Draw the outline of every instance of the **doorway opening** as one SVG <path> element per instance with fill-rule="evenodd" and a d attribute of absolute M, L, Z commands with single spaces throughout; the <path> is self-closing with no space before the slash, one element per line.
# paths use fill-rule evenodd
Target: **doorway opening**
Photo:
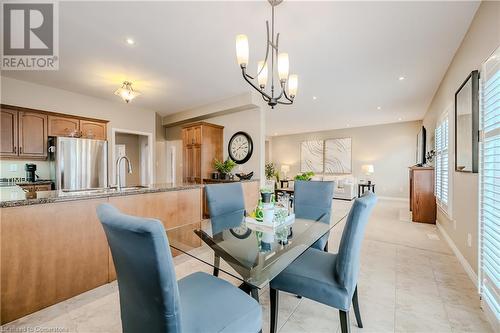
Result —
<path fill-rule="evenodd" d="M 117 184 L 117 175 L 120 175 L 120 182 L 121 186 L 149 185 L 153 183 L 152 142 L 152 134 L 126 130 L 112 129 L 112 178 L 110 183 Z M 126 156 L 130 161 L 132 168 L 132 173 L 128 173 L 125 159 L 121 160 L 120 165 L 117 166 L 117 161 L 122 156 Z"/>

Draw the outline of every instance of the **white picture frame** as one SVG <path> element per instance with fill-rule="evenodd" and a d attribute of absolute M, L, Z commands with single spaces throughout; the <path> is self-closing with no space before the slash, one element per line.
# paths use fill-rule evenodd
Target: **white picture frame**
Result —
<path fill-rule="evenodd" d="M 325 140 L 324 147 L 324 174 L 352 174 L 352 138 L 348 137 L 349 138 L 334 138 Z"/>
<path fill-rule="evenodd" d="M 301 154 L 300 163 L 300 172 L 306 172 L 323 173 L 324 140 L 310 140 L 301 142 L 300 150 Z"/>

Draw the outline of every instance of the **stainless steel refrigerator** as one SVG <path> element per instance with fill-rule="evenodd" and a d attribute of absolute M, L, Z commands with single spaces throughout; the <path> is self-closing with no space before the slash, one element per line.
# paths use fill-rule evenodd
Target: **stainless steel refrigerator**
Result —
<path fill-rule="evenodd" d="M 56 189 L 67 191 L 102 188 L 108 187 L 107 141 L 103 140 L 83 139 L 81 138 L 55 137 L 51 139 L 51 144 L 49 150 L 49 156 L 51 163 L 50 168 L 52 175 L 51 177 L 56 185 Z"/>

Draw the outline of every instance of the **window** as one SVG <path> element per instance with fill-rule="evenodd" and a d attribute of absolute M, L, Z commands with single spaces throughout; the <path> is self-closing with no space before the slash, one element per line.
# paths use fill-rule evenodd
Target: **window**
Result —
<path fill-rule="evenodd" d="M 480 183 L 480 290 L 484 309 L 490 311 L 484 311 L 494 316 L 493 320 L 500 320 L 500 200 L 500 47 L 483 65 L 481 76 L 481 110 L 480 125 L 481 131 L 479 175 Z"/>
<path fill-rule="evenodd" d="M 438 123 L 435 132 L 435 153 L 436 151 L 435 168 L 436 178 L 435 185 L 435 192 L 438 205 L 440 207 L 447 213 L 449 212 L 448 208 L 449 198 L 449 167 L 448 134 L 449 123 L 448 118 L 448 114 L 446 111 Z"/>

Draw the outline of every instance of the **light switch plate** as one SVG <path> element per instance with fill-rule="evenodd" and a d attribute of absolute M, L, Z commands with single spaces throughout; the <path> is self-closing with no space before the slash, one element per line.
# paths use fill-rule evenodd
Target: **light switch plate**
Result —
<path fill-rule="evenodd" d="M 468 233 L 467 236 L 467 243 L 468 247 L 472 247 L 472 238 L 471 233 Z"/>

